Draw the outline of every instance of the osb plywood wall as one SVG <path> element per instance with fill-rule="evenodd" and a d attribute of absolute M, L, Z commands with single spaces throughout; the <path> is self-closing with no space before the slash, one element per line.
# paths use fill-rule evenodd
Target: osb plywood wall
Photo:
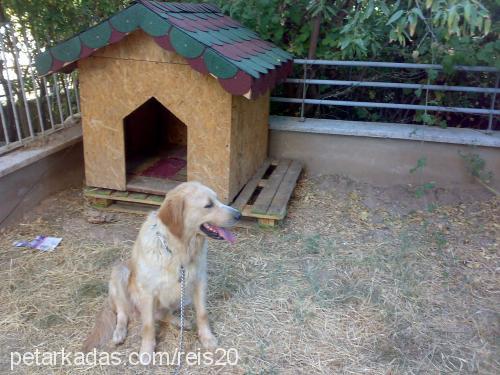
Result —
<path fill-rule="evenodd" d="M 232 196 L 236 195 L 243 186 L 253 175 L 260 166 L 267 156 L 268 134 L 269 100 L 269 92 L 265 95 L 261 95 L 255 100 L 249 100 L 241 96 L 233 96 L 232 110 L 231 151 L 230 174 L 231 174 L 229 191 Z"/>
<path fill-rule="evenodd" d="M 222 89 L 213 77 L 203 75 L 195 71 L 180 57 L 157 46 L 153 39 L 142 32 L 138 31 L 130 35 L 121 42 L 98 51 L 96 55 L 79 61 L 86 179 L 86 185 L 126 190 L 126 182 L 123 118 L 153 96 L 188 127 L 188 179 L 202 181 L 216 191 L 224 201 L 229 199 L 229 150 L 231 115 L 231 95 Z"/>
<path fill-rule="evenodd" d="M 223 89 L 213 77 L 196 72 L 181 57 L 158 46 L 153 39 L 141 31 L 136 31 L 120 42 L 97 51 L 94 55 L 79 61 L 81 106 L 82 114 L 86 181 L 87 185 L 122 190 L 126 190 L 125 151 L 123 119 L 153 96 L 187 127 L 177 124 L 177 130 L 172 133 L 177 141 L 181 144 L 187 128 L 188 168 L 188 180 L 198 180 L 215 190 L 225 203 L 231 201 L 264 160 L 267 152 L 269 97 L 265 94 L 255 101 L 240 97 L 233 97 Z"/>

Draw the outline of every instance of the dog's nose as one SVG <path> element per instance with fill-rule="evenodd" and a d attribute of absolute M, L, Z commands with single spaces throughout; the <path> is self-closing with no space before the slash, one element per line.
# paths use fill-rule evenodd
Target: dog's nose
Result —
<path fill-rule="evenodd" d="M 240 212 L 238 211 L 236 211 L 234 215 L 235 220 L 239 221 L 240 220 L 242 216 Z"/>

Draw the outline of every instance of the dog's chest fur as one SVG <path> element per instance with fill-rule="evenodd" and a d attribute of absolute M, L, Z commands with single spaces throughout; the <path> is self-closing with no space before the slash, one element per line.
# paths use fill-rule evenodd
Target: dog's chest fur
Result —
<path fill-rule="evenodd" d="M 190 304 L 194 290 L 194 281 L 206 277 L 206 242 L 203 237 L 197 236 L 191 242 L 187 252 L 173 248 L 166 242 L 169 249 L 165 249 L 158 236 L 155 224 L 156 218 L 150 216 L 144 224 L 133 252 L 135 260 L 135 280 L 138 288 L 153 294 L 164 309 L 175 310 L 179 307 L 181 290 L 180 273 L 181 263 L 185 267 L 185 305 Z"/>

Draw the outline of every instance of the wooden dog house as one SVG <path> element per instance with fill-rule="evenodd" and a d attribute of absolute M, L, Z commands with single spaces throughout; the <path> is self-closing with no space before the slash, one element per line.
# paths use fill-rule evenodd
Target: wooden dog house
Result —
<path fill-rule="evenodd" d="M 231 202 L 266 160 L 268 141 L 269 91 L 291 72 L 292 56 L 269 42 L 261 40 L 256 34 L 225 15 L 215 6 L 208 4 L 174 3 L 139 0 L 102 22 L 38 55 L 35 61 L 39 74 L 44 75 L 59 71 L 68 72 L 78 67 L 79 74 L 86 182 L 91 187 L 159 194 L 183 180 L 199 180 L 214 189 L 223 201 Z"/>

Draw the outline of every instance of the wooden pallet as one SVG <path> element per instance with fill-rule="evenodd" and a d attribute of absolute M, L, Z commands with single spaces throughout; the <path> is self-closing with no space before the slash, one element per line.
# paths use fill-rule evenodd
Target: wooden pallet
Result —
<path fill-rule="evenodd" d="M 166 193 L 174 188 L 183 182 L 174 180 L 151 177 L 141 176 L 132 176 L 128 179 L 126 187 L 128 192 L 132 192 L 145 193 L 151 195 L 158 195 L 164 197 Z"/>
<path fill-rule="evenodd" d="M 244 217 L 257 218 L 259 225 L 266 226 L 274 226 L 285 217 L 288 203 L 302 169 L 302 165 L 299 161 L 285 160 L 267 160 L 264 163 L 246 185 L 231 205 L 241 211 Z"/>
<path fill-rule="evenodd" d="M 84 196 L 89 199 L 92 205 L 97 208 L 106 208 L 117 202 L 123 202 L 134 203 L 152 206 L 160 206 L 164 199 L 164 195 L 151 194 L 116 190 L 91 187 L 84 188 Z"/>
<path fill-rule="evenodd" d="M 302 169 L 302 164 L 296 161 L 288 160 L 266 160 L 256 173 L 248 182 L 231 205 L 242 212 L 243 217 L 257 219 L 259 225 L 266 226 L 274 226 L 285 217 L 288 203 Z M 121 207 L 127 207 L 124 212 L 131 212 L 130 203 L 145 205 L 137 211 L 138 213 L 147 211 L 147 207 L 154 209 L 161 204 L 164 198 L 164 194 L 156 194 L 145 192 L 122 191 L 91 187 L 86 187 L 83 195 L 88 198 L 94 207 L 122 211 Z"/>

